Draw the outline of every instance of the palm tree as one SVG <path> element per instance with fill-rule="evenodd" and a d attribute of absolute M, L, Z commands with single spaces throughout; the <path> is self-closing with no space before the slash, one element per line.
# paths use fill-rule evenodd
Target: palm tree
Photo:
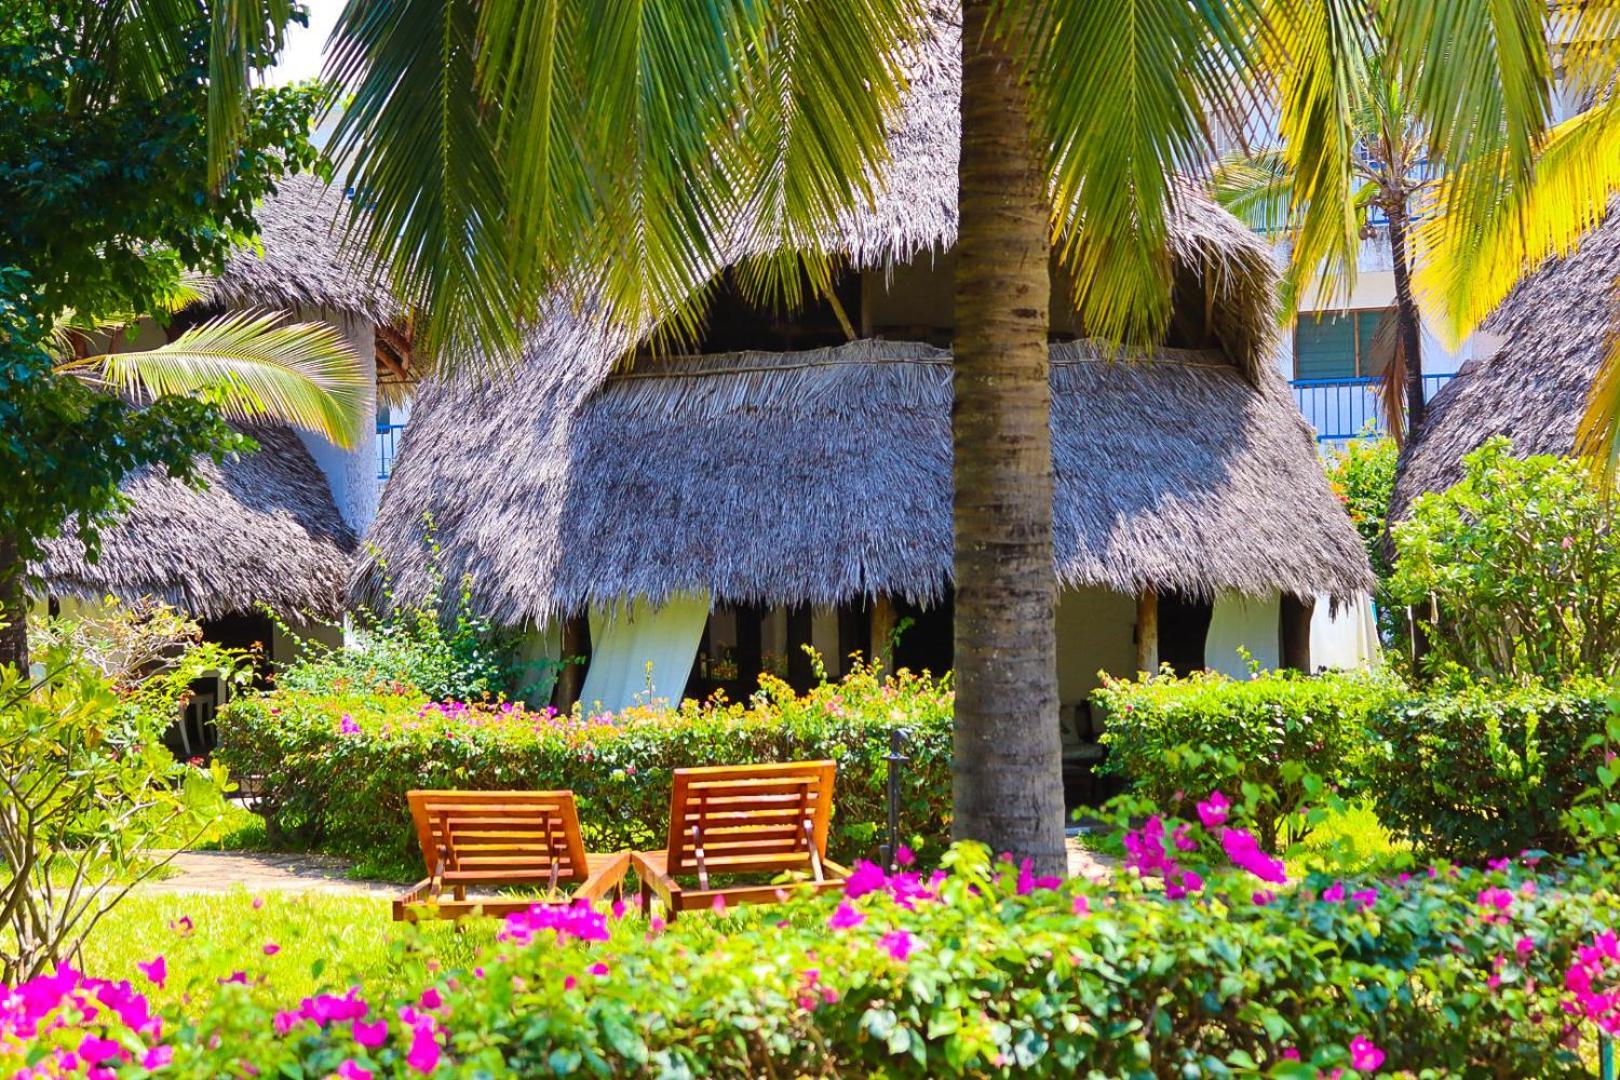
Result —
<path fill-rule="evenodd" d="M 1419 230 L 1418 243 L 1427 256 L 1418 276 L 1419 292 L 1444 315 L 1443 328 L 1458 341 L 1474 331 L 1519 282 L 1551 257 L 1568 255 L 1610 211 L 1613 198 L 1620 193 L 1620 7 L 1609 3 L 1581 4 L 1571 1 L 1555 4 L 1555 45 L 1564 94 L 1585 108 L 1553 129 L 1526 172 L 1509 168 L 1499 154 L 1484 157 L 1471 168 L 1466 196 L 1452 199 L 1466 208 L 1467 214 L 1431 222 Z M 1577 448 L 1604 461 L 1611 474 L 1620 460 L 1620 338 L 1617 334 L 1598 369 L 1577 434 Z"/>
<path fill-rule="evenodd" d="M 1349 87 L 1351 134 L 1355 149 L 1348 184 L 1319 192 L 1318 199 L 1332 200 L 1335 217 L 1351 217 L 1363 238 L 1379 235 L 1379 215 L 1393 268 L 1395 291 L 1393 318 L 1382 320 L 1372 343 L 1373 367 L 1381 372 L 1379 387 L 1388 432 L 1401 445 L 1408 430 L 1418 430 L 1426 413 L 1421 350 L 1422 317 L 1412 286 L 1413 265 L 1410 238 L 1414 214 L 1431 202 L 1438 178 L 1426 165 L 1431 136 L 1414 112 L 1397 64 L 1383 41 L 1369 42 L 1364 60 L 1348 69 L 1358 80 Z M 1213 180 L 1216 199 L 1257 230 L 1290 237 L 1304 213 L 1291 199 L 1297 185 L 1282 150 L 1267 149 L 1228 157 L 1217 166 Z M 1315 285 L 1329 298 L 1348 298 L 1354 287 L 1358 266 L 1353 258 L 1339 265 L 1294 237 L 1285 285 L 1283 317 L 1292 318 L 1301 291 Z"/>
<path fill-rule="evenodd" d="M 598 313 L 635 325 L 690 325 L 699 298 L 731 250 L 787 252 L 754 267 L 775 282 L 826 281 L 834 260 L 814 242 L 844 209 L 870 196 L 884 158 L 885 126 L 903 95 L 906 49 L 927 15 L 925 0 L 349 0 L 334 37 L 329 72 L 348 100 L 332 144 L 351 185 L 366 192 L 367 242 L 418 311 L 421 345 L 445 364 L 517 354 L 523 327 L 560 288 L 588 295 Z M 1152 344 L 1169 321 L 1172 284 L 1166 237 L 1176 175 L 1209 161 L 1215 119 L 1245 114 L 1254 93 L 1280 86 L 1281 124 L 1304 241 L 1326 256 L 1354 259 L 1357 221 L 1323 193 L 1349 186 L 1353 71 L 1368 33 L 1366 9 L 1345 0 L 1128 0 L 964 0 L 956 333 L 957 833 L 1034 859 L 1044 872 L 1064 866 L 1055 679 L 1047 344 L 1048 255 L 1055 250 L 1078 284 L 1074 301 L 1095 338 Z M 1545 124 L 1548 73 L 1542 0 L 1384 0 L 1379 9 L 1395 55 L 1423 74 L 1410 103 L 1431 136 L 1430 158 L 1450 162 L 1487 130 L 1521 169 Z M 239 0 L 217 41 L 222 55 L 260 39 L 284 0 Z"/>

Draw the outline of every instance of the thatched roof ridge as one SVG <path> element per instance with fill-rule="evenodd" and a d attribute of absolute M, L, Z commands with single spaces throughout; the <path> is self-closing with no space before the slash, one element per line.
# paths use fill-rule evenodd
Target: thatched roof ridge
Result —
<path fill-rule="evenodd" d="M 344 192 L 311 175 L 298 175 L 279 180 L 276 193 L 267 198 L 256 211 L 263 251 L 245 250 L 235 254 L 214 282 L 213 300 L 230 308 L 321 308 L 362 317 L 377 325 L 398 322 L 403 310 L 385 283 L 369 271 L 367 262 L 357 245 L 344 242 L 348 207 Z"/>
<path fill-rule="evenodd" d="M 1391 518 L 1403 518 L 1413 499 L 1425 492 L 1443 490 L 1463 478 L 1462 458 L 1495 434 L 1509 437 L 1517 454 L 1570 454 L 1574 451 L 1575 433 L 1593 379 L 1617 323 L 1615 282 L 1620 279 L 1620 214 L 1611 213 L 1570 256 L 1551 260 L 1523 281 L 1485 324 L 1486 331 L 1502 338 L 1497 352 L 1468 361 L 1431 402 L 1429 417 L 1401 456 Z"/>
<path fill-rule="evenodd" d="M 263 602 L 289 618 L 306 613 L 329 620 L 343 611 L 343 590 L 356 540 L 333 503 L 325 478 L 296 434 L 282 427 L 251 428 L 260 450 L 219 466 L 205 460 L 199 468 L 208 488 L 198 491 L 152 468 L 139 471 L 121 485 L 133 504 L 114 524 L 102 530 L 100 559 L 91 564 L 74 534 L 50 542 L 44 562 L 34 568 L 50 594 L 94 601 L 110 595 L 131 604 L 150 596 L 204 619 L 248 611 Z"/>
<path fill-rule="evenodd" d="M 439 387 L 419 403 L 354 582 L 353 599 L 372 607 L 424 594 L 428 584 L 423 532 L 430 516 L 450 580 L 469 574 L 476 608 L 504 626 L 538 621 L 633 595 L 659 600 L 690 589 L 710 589 L 720 602 L 835 603 L 879 592 L 923 601 L 938 597 L 951 575 L 950 355 L 923 343 L 862 340 L 835 348 L 785 354 L 757 352 L 664 360 L 612 378 L 582 402 L 546 376 L 549 358 L 536 354 L 507 381 Z M 1056 571 L 1064 584 L 1173 589 L 1206 596 L 1219 591 L 1356 594 L 1372 584 L 1363 549 L 1321 473 L 1305 424 L 1273 373 L 1255 387 L 1220 354 L 1163 352 L 1139 363 L 1104 361 L 1082 343 L 1053 346 Z M 540 348 L 579 349 L 590 335 L 576 327 L 557 327 Z"/>

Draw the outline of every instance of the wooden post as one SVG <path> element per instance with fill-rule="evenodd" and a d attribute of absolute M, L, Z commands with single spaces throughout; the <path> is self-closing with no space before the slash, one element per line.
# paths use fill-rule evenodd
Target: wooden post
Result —
<path fill-rule="evenodd" d="M 1280 662 L 1282 667 L 1309 673 L 1313 670 L 1310 651 L 1310 629 L 1314 608 L 1315 598 L 1302 598 L 1286 593 L 1281 597 L 1280 612 Z"/>
<path fill-rule="evenodd" d="M 885 668 L 892 671 L 893 659 L 890 639 L 897 624 L 897 613 L 892 601 L 887 595 L 878 595 L 872 602 L 870 612 L 870 634 L 872 658 L 882 663 Z"/>
<path fill-rule="evenodd" d="M 1157 673 L 1159 666 L 1159 608 L 1157 592 L 1149 590 L 1139 593 L 1137 597 L 1136 632 L 1136 669 L 1140 672 Z"/>
<path fill-rule="evenodd" d="M 569 712 L 579 700 L 583 687 L 590 649 L 588 617 L 584 612 L 565 618 L 561 630 L 560 654 L 565 663 L 559 672 L 554 692 L 555 707 L 562 712 Z"/>

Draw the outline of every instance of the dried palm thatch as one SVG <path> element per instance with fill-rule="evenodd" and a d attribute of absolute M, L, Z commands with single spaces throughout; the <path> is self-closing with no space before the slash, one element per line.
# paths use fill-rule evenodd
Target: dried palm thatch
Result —
<path fill-rule="evenodd" d="M 1552 260 L 1523 281 L 1485 324 L 1486 331 L 1502 339 L 1496 353 L 1471 359 L 1433 400 L 1426 423 L 1407 446 L 1400 460 L 1391 513 L 1392 519 L 1402 518 L 1418 494 L 1446 489 L 1463 477 L 1462 458 L 1495 434 L 1507 436 L 1518 454 L 1572 454 L 1576 431 L 1593 380 L 1610 339 L 1618 327 L 1614 282 L 1620 278 L 1620 214 L 1612 213 L 1570 256 Z"/>
<path fill-rule="evenodd" d="M 140 470 L 122 485 L 133 505 L 112 527 L 102 530 L 100 559 L 90 563 L 76 534 L 50 541 L 46 558 L 34 568 L 49 594 L 94 601 L 110 595 L 130 605 L 151 596 L 201 619 L 249 611 L 263 602 L 289 618 L 305 613 L 328 620 L 339 616 L 355 539 L 334 506 L 325 478 L 297 436 L 283 427 L 249 428 L 260 449 L 223 465 L 201 464 L 207 487 L 200 491 L 171 479 L 160 470 Z"/>
<path fill-rule="evenodd" d="M 347 210 L 344 193 L 312 175 L 298 175 L 279 180 L 277 193 L 265 199 L 256 212 L 262 250 L 244 250 L 233 257 L 212 284 L 212 301 L 231 308 L 319 309 L 359 316 L 378 326 L 396 324 L 402 319 L 402 308 L 385 283 L 369 272 L 357 246 L 345 244 L 344 230 Z"/>
<path fill-rule="evenodd" d="M 952 570 L 950 354 L 925 344 L 869 340 L 796 354 L 755 352 L 665 359 L 613 377 L 578 406 L 546 372 L 557 357 L 612 346 L 559 319 L 523 369 L 505 383 L 450 387 L 425 397 L 415 416 L 354 584 L 356 601 L 379 608 L 427 590 L 423 524 L 430 515 L 451 580 L 469 575 L 476 608 L 504 626 L 537 623 L 592 605 L 707 588 L 721 602 L 834 604 L 881 592 L 923 602 L 940 597 Z M 1273 373 L 1254 386 L 1220 353 L 1163 352 L 1138 362 L 1109 362 L 1079 343 L 1053 346 L 1056 569 L 1062 582 L 1120 590 L 1173 589 L 1206 597 L 1222 590 L 1351 596 L 1371 586 L 1362 547 L 1322 477 L 1305 424 Z"/>

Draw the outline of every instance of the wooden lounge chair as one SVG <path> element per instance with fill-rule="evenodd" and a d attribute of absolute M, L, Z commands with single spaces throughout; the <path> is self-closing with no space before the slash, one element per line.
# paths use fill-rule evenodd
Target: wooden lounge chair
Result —
<path fill-rule="evenodd" d="M 629 864 L 629 852 L 601 856 L 585 853 L 573 793 L 566 791 L 413 791 L 408 792 L 408 802 L 429 875 L 393 903 L 393 919 L 458 918 L 472 914 L 500 915 L 527 910 L 536 903 L 571 903 L 578 900 L 595 900 L 620 889 Z M 468 887 L 495 888 L 513 885 L 545 885 L 543 898 L 467 898 Z"/>
<path fill-rule="evenodd" d="M 658 896 L 672 920 L 680 911 L 711 908 L 719 897 L 729 904 L 768 902 L 778 899 L 785 888 L 819 891 L 840 887 L 850 871 L 825 857 L 836 764 L 830 760 L 792 763 L 680 769 L 674 772 L 667 849 L 632 853 L 632 865 L 640 880 L 643 907 L 650 912 L 651 897 Z M 712 874 L 776 874 L 795 870 L 808 876 L 803 882 L 711 888 Z M 698 888 L 685 890 L 675 879 L 694 875 Z"/>

